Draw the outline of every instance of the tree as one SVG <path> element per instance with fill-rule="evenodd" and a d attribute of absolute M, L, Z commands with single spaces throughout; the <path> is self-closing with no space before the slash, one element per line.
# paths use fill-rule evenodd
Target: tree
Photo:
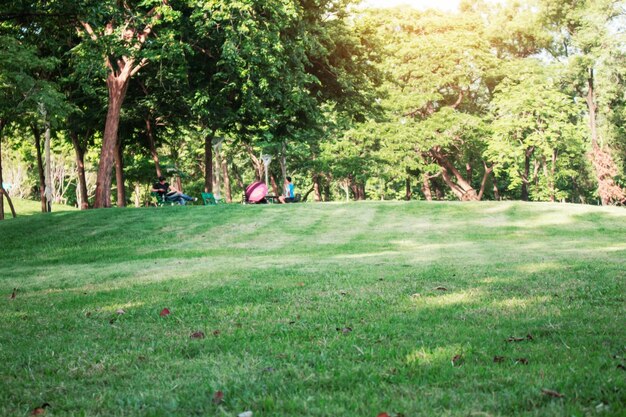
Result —
<path fill-rule="evenodd" d="M 626 12 L 623 2 L 610 0 L 584 1 L 541 0 L 541 13 L 546 27 L 553 36 L 553 41 L 547 49 L 556 60 L 568 62 L 571 75 L 571 83 L 579 97 L 585 100 L 588 114 L 588 128 L 590 143 L 589 159 L 594 169 L 598 185 L 598 195 L 603 205 L 626 202 L 626 190 L 615 181 L 619 173 L 612 148 L 612 137 L 602 137 L 602 133 L 608 134 L 611 130 L 608 116 L 611 112 L 611 90 L 598 87 L 610 85 L 602 80 L 615 73 L 615 64 L 620 62 L 625 53 L 626 42 L 622 33 L 615 33 L 614 27 L 624 23 Z"/>

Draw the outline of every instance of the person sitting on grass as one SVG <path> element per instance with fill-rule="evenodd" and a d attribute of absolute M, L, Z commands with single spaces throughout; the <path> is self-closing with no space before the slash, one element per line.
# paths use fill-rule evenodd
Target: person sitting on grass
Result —
<path fill-rule="evenodd" d="M 279 196 L 279 200 L 282 204 L 295 202 L 294 201 L 295 196 L 294 193 L 294 185 L 293 185 L 291 177 L 287 176 L 284 183 L 284 195 Z"/>
<path fill-rule="evenodd" d="M 165 201 L 175 202 L 181 205 L 185 205 L 187 201 L 197 201 L 197 199 L 189 196 L 181 192 L 175 188 L 171 186 L 166 182 L 166 178 L 162 176 L 158 178 L 158 182 L 153 185 L 152 192 L 156 192 L 161 196 L 165 196 Z"/>

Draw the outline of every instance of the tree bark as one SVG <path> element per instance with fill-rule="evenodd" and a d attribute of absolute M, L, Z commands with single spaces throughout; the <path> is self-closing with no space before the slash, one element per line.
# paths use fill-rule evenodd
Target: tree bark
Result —
<path fill-rule="evenodd" d="M 521 195 L 521 201 L 529 201 L 529 196 L 528 185 L 530 181 L 530 159 L 534 152 L 535 147 L 533 146 L 525 149 L 524 162 L 524 171 L 522 176 Z"/>
<path fill-rule="evenodd" d="M 79 141 L 77 133 L 71 130 L 70 135 L 75 152 L 77 168 L 78 183 L 79 185 L 79 207 L 81 210 L 85 210 L 89 208 L 88 200 L 88 196 L 85 173 L 84 159 L 84 155 L 85 151 L 82 147 Z"/>
<path fill-rule="evenodd" d="M 264 176 L 264 169 L 262 161 L 260 160 L 256 157 L 252 148 L 249 144 L 245 143 L 244 142 L 244 146 L 253 164 L 255 171 L 255 181 L 260 181 Z"/>
<path fill-rule="evenodd" d="M 118 138 L 118 133 L 120 114 L 121 109 L 126 93 L 130 77 L 129 73 L 124 72 L 116 77 L 111 71 L 107 78 L 107 84 L 109 93 L 108 104 L 108 108 L 97 176 L 94 208 L 105 208 L 111 206 L 111 198 L 112 170 L 115 159 L 115 150 Z"/>
<path fill-rule="evenodd" d="M 487 182 L 488 177 L 492 172 L 493 171 L 493 167 L 488 167 L 486 163 L 484 161 L 483 163 L 484 169 L 484 173 L 482 181 L 480 190 L 478 194 L 478 201 L 482 200 Z"/>
<path fill-rule="evenodd" d="M 314 200 L 316 202 L 322 202 L 321 187 L 320 181 L 321 179 L 319 174 L 314 174 L 313 177 Z"/>
<path fill-rule="evenodd" d="M 126 196 L 125 183 L 124 172 L 123 149 L 123 145 L 120 137 L 116 143 L 115 150 L 115 168 L 116 174 L 117 196 L 117 207 L 126 207 Z"/>
<path fill-rule="evenodd" d="M 423 174 L 422 183 L 422 191 L 427 201 L 433 201 L 432 194 L 430 183 L 430 179 L 428 175 L 427 174 Z"/>
<path fill-rule="evenodd" d="M 46 209 L 47 213 L 52 211 L 51 205 L 52 201 L 52 189 L 51 166 L 51 129 L 50 124 L 46 116 L 45 131 L 44 136 L 45 158 L 45 187 Z"/>
<path fill-rule="evenodd" d="M 1 118 L 0 121 L 0 220 L 4 220 L 5 217 L 4 212 L 4 197 L 6 197 L 8 203 L 12 213 L 13 218 L 16 218 L 16 213 L 14 207 L 8 194 L 5 189 L 4 191 L 3 184 L 2 157 L 2 147 L 1 149 L 2 141 L 2 133 L 5 123 Z"/>
<path fill-rule="evenodd" d="M 287 174 L 286 159 L 286 143 L 284 140 L 282 143 L 282 151 L 279 160 L 281 171 L 281 172 L 283 183 L 286 179 Z"/>
<path fill-rule="evenodd" d="M 222 162 L 222 172 L 224 187 L 226 195 L 225 198 L 227 203 L 231 203 L 232 201 L 232 193 L 231 184 L 229 176 L 229 173 L 227 159 L 226 157 Z"/>
<path fill-rule="evenodd" d="M 412 197 L 411 181 L 410 177 L 407 176 L 405 180 L 405 199 L 406 201 L 410 201 Z"/>
<path fill-rule="evenodd" d="M 495 200 L 499 201 L 501 200 L 501 196 L 500 196 L 497 182 L 497 178 L 496 178 L 495 174 L 492 173 L 493 184 L 493 188 L 494 196 Z"/>
<path fill-rule="evenodd" d="M 275 178 L 273 174 L 271 173 L 269 174 L 270 178 L 270 182 L 274 195 L 278 196 L 282 194 L 275 180 Z"/>
<path fill-rule="evenodd" d="M 462 201 L 478 201 L 478 195 L 476 191 L 447 158 L 442 154 L 440 149 L 434 148 L 429 152 L 437 164 L 441 167 L 443 180 L 458 198 Z M 452 180 L 451 173 L 454 177 L 456 183 Z"/>
<path fill-rule="evenodd" d="M 135 193 L 135 207 L 139 208 L 141 205 L 140 197 L 141 193 L 141 187 L 140 183 L 135 183 L 135 187 L 134 185 L 135 190 L 134 195 Z"/>
<path fill-rule="evenodd" d="M 45 193 L 45 178 L 43 162 L 41 148 L 41 133 L 35 124 L 32 128 L 35 141 L 36 152 L 38 172 L 39 176 L 39 192 L 40 196 L 41 208 L 42 213 L 47 212 L 47 205 Z"/>
<path fill-rule="evenodd" d="M 238 187 L 245 191 L 245 183 L 244 185 L 243 179 L 237 167 L 233 162 L 231 165 L 233 175 L 234 175 Z"/>
<path fill-rule="evenodd" d="M 154 136 L 154 132 L 152 128 L 152 125 L 149 114 L 145 120 L 146 126 L 146 130 L 150 151 L 153 160 L 155 164 L 155 167 L 157 178 L 161 177 L 162 173 L 159 159 L 156 147 L 156 144 Z"/>
<path fill-rule="evenodd" d="M 204 193 L 213 193 L 213 151 L 212 142 L 215 135 L 215 130 L 211 130 L 213 131 L 205 137 L 204 146 L 205 154 L 204 152 L 205 175 L 204 181 Z"/>

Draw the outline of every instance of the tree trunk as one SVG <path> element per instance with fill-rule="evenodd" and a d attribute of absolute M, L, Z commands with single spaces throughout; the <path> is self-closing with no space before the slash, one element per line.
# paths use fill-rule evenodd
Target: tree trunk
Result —
<path fill-rule="evenodd" d="M 442 154 L 440 149 L 434 148 L 430 152 L 436 163 L 441 167 L 443 180 L 446 184 L 461 201 L 478 201 L 478 195 L 476 191 L 447 158 Z M 454 176 L 456 183 L 453 180 L 450 174 Z"/>
<path fill-rule="evenodd" d="M 153 160 L 155 164 L 157 178 L 161 177 L 162 175 L 158 154 L 156 148 L 156 144 L 152 127 L 152 122 L 151 124 L 150 116 L 147 116 L 145 120 L 146 126 L 146 130 L 150 151 Z"/>
<path fill-rule="evenodd" d="M 213 193 L 213 150 L 212 143 L 215 133 L 214 129 L 210 134 L 205 137 L 204 145 L 205 155 L 204 153 L 205 174 L 204 193 Z"/>
<path fill-rule="evenodd" d="M 321 179 L 319 174 L 314 174 L 313 177 L 314 200 L 316 202 L 322 202 L 321 187 L 320 181 Z"/>
<path fill-rule="evenodd" d="M 112 170 L 115 160 L 115 150 L 118 137 L 118 133 L 120 114 L 121 109 L 125 96 L 130 78 L 129 74 L 123 73 L 117 77 L 110 73 L 107 78 L 107 85 L 109 93 L 108 102 L 108 108 L 104 132 L 96 183 L 95 200 L 94 208 L 103 208 L 111 206 L 111 198 Z"/>
<path fill-rule="evenodd" d="M 552 162 L 550 173 L 550 198 L 551 202 L 554 202 L 555 200 L 556 189 L 555 184 L 555 175 L 556 163 L 558 155 L 558 153 L 557 149 L 553 149 Z"/>
<path fill-rule="evenodd" d="M 231 164 L 232 172 L 233 174 L 237 183 L 238 187 L 245 191 L 245 185 L 243 181 L 243 179 L 237 167 L 234 163 Z"/>
<path fill-rule="evenodd" d="M 497 178 L 496 178 L 495 174 L 492 173 L 493 185 L 493 191 L 495 200 L 499 201 L 501 200 L 501 196 L 500 196 L 497 182 Z"/>
<path fill-rule="evenodd" d="M 486 186 L 489 174 L 490 175 L 491 174 L 493 170 L 493 166 L 489 168 L 485 162 L 483 162 L 484 169 L 484 173 L 482 181 L 480 190 L 478 194 L 478 201 L 482 200 Z"/>
<path fill-rule="evenodd" d="M 45 154 L 45 187 L 46 209 L 47 212 L 51 212 L 52 194 L 51 161 L 51 131 L 50 122 L 46 119 L 45 126 L 44 140 Z"/>
<path fill-rule="evenodd" d="M 407 176 L 405 180 L 405 199 L 406 201 L 410 201 L 412 197 L 411 180 L 411 178 Z"/>
<path fill-rule="evenodd" d="M 124 173 L 123 150 L 123 146 L 121 138 L 117 142 L 115 148 L 115 168 L 116 174 L 117 196 L 117 207 L 126 207 L 126 197 L 125 182 Z"/>
<path fill-rule="evenodd" d="M 2 151 L 1 147 L 2 143 L 2 133 L 5 123 L 1 118 L 0 121 L 0 220 L 4 220 L 5 216 L 4 215 L 4 197 L 6 197 L 8 203 L 14 219 L 16 217 L 16 213 L 13 204 L 8 194 L 5 189 L 4 191 L 3 184 L 2 157 Z"/>
<path fill-rule="evenodd" d="M 588 92 L 586 97 L 586 101 L 589 113 L 589 123 L 591 134 L 592 149 L 589 158 L 594 168 L 598 184 L 598 194 L 603 205 L 607 205 L 615 203 L 626 204 L 626 191 L 615 182 L 614 177 L 618 174 L 618 170 L 611 153 L 610 149 L 602 149 L 599 144 L 597 128 L 597 105 L 595 101 L 594 76 L 593 68 L 589 68 L 589 73 L 587 82 Z"/>
<path fill-rule="evenodd" d="M 75 152 L 77 168 L 78 183 L 79 197 L 79 207 L 81 210 L 85 210 L 89 208 L 88 200 L 88 196 L 85 173 L 84 158 L 85 150 L 82 148 L 78 139 L 78 135 L 74 131 L 70 131 L 70 136 Z"/>
<path fill-rule="evenodd" d="M 40 196 L 41 208 L 42 213 L 47 212 L 47 205 L 45 193 L 45 178 L 43 162 L 41 150 L 41 133 L 37 127 L 33 124 L 32 128 L 35 141 L 36 152 L 38 172 L 39 176 L 39 192 Z"/>
<path fill-rule="evenodd" d="M 225 198 L 227 203 L 231 203 L 232 201 L 232 192 L 230 180 L 227 159 L 226 157 L 222 162 L 222 172 L 224 187 L 226 195 Z"/>
<path fill-rule="evenodd" d="M 136 208 L 139 208 L 141 205 L 140 196 L 141 192 L 141 188 L 140 183 L 135 183 L 134 188 L 134 204 Z"/>
<path fill-rule="evenodd" d="M 428 175 L 429 174 L 423 174 L 422 183 L 422 191 L 427 201 L 432 201 L 432 193 L 430 183 L 430 179 Z"/>
<path fill-rule="evenodd" d="M 273 174 L 271 173 L 269 173 L 270 178 L 270 182 L 274 195 L 278 196 L 282 194 L 275 180 L 275 178 Z"/>
<path fill-rule="evenodd" d="M 282 151 L 279 160 L 281 171 L 281 172 L 283 183 L 286 179 L 287 174 L 286 159 L 286 143 L 284 140 L 282 143 Z"/>
<path fill-rule="evenodd" d="M 530 159 L 534 152 L 534 146 L 526 149 L 524 157 L 524 171 L 522 176 L 521 197 L 521 201 L 529 201 L 529 196 L 528 185 L 530 181 Z"/>

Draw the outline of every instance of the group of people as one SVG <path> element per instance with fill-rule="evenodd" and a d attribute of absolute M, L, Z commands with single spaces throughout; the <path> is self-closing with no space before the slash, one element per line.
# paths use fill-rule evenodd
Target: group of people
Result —
<path fill-rule="evenodd" d="M 177 203 L 181 205 L 185 205 L 189 201 L 197 202 L 197 198 L 195 198 L 183 193 L 168 183 L 165 177 L 162 176 L 158 178 L 158 182 L 154 183 L 151 191 L 157 193 L 162 197 L 164 197 L 165 201 Z M 284 185 L 284 194 L 278 197 L 279 200 L 282 204 L 294 202 L 295 197 L 294 188 L 291 177 L 287 176 Z"/>

